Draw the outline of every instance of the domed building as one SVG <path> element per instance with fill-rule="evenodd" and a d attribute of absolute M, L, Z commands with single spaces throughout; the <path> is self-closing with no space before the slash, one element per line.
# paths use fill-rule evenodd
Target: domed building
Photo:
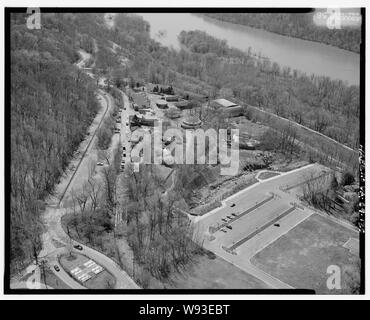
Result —
<path fill-rule="evenodd" d="M 198 116 L 190 116 L 188 117 L 182 121 L 181 126 L 182 128 L 187 129 L 195 129 L 199 128 L 202 123 Z"/>

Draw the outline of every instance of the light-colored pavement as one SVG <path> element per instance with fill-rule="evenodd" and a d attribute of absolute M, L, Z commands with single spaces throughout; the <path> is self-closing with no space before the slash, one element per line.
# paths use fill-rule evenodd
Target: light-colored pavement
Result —
<path fill-rule="evenodd" d="M 271 220 L 279 216 L 283 212 L 289 208 L 289 203 L 280 200 L 273 200 L 242 217 L 231 224 L 232 230 L 225 228 L 221 229 L 227 232 L 217 231 L 214 235 L 224 246 L 228 247 L 232 245 L 246 236 L 258 229 Z"/>
<path fill-rule="evenodd" d="M 266 194 L 279 192 L 281 187 L 284 187 L 296 184 L 309 177 L 312 173 L 316 175 L 326 168 L 317 164 L 312 164 L 287 172 L 281 173 L 281 175 L 272 177 L 255 184 L 242 190 L 222 201 L 222 206 L 211 211 L 204 215 L 193 218 L 194 224 L 204 220 L 207 223 L 215 219 L 219 220 L 219 216 L 229 215 L 236 211 L 242 211 L 247 209 L 254 202 L 256 202 L 266 197 Z M 230 206 L 235 202 L 235 208 Z"/>
<path fill-rule="evenodd" d="M 325 168 L 317 164 L 313 164 L 269 178 L 247 188 L 228 198 L 223 202 L 223 206 L 214 210 L 207 214 L 193 219 L 198 232 L 204 236 L 204 240 L 203 245 L 209 250 L 246 272 L 251 274 L 264 282 L 272 288 L 291 288 L 291 286 L 270 275 L 253 265 L 250 260 L 254 255 L 289 231 L 314 213 L 313 211 L 300 205 L 295 193 L 291 189 L 290 193 L 282 191 L 282 188 L 300 183 L 313 175 L 320 175 Z M 211 235 L 209 232 L 209 226 L 216 226 L 233 213 L 239 214 L 256 205 L 256 203 L 268 198 L 273 193 L 274 199 L 269 201 L 230 224 L 232 229 L 223 228 L 226 232 L 218 231 Z M 226 251 L 224 248 L 231 245 L 256 231 L 261 230 L 261 231 L 244 243 L 234 249 L 233 253 Z M 300 206 L 285 216 L 278 219 L 278 225 L 270 225 L 264 228 L 268 222 L 278 217 L 287 209 L 296 205 Z"/>

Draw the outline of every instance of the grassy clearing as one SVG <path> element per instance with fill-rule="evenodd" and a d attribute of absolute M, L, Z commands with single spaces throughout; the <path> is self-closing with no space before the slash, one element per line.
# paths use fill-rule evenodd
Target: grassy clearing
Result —
<path fill-rule="evenodd" d="M 26 274 L 21 278 L 18 280 L 21 282 L 27 282 L 27 280 L 34 274 L 32 273 L 28 273 Z"/>
<path fill-rule="evenodd" d="M 316 214 L 314 214 L 253 257 L 251 262 L 266 272 L 283 281 L 297 288 L 308 288 L 313 289 L 319 294 L 340 294 L 351 293 L 352 285 L 350 281 L 359 277 L 357 263 L 359 259 L 343 246 L 351 237 L 358 238 L 356 233 L 330 220 Z M 327 274 L 327 268 L 331 265 L 336 265 L 341 268 L 342 290 L 329 290 L 325 284 L 330 274 Z"/>
<path fill-rule="evenodd" d="M 52 288 L 55 289 L 72 289 L 62 281 L 49 269 L 45 269 L 45 282 L 47 286 Z M 44 278 L 42 278 L 42 283 L 44 280 Z"/>
<path fill-rule="evenodd" d="M 81 284 L 89 289 L 113 289 L 115 285 L 116 280 L 113 275 L 106 270 L 104 270 L 98 274 L 93 276 L 88 280 Z M 90 259 L 83 255 L 75 253 L 72 253 L 72 255 L 66 254 L 60 256 L 59 259 L 60 264 L 66 272 L 72 276 L 69 271 L 82 265 L 86 262 L 90 260 Z"/>
<path fill-rule="evenodd" d="M 265 284 L 251 275 L 239 269 L 221 258 L 217 257 L 215 259 L 211 259 L 205 255 L 203 256 L 199 256 L 186 270 L 186 272 L 178 273 L 172 276 L 168 284 L 168 288 L 177 289 L 254 289 L 268 288 Z"/>

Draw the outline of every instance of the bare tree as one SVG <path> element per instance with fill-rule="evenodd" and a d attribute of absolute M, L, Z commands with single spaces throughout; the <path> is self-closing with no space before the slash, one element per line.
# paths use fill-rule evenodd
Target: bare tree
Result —
<path fill-rule="evenodd" d="M 89 185 L 87 189 L 88 196 L 90 197 L 91 203 L 91 212 L 95 212 L 98 207 L 99 203 L 99 200 L 101 192 L 101 184 L 92 179 L 91 178 L 88 182 Z"/>

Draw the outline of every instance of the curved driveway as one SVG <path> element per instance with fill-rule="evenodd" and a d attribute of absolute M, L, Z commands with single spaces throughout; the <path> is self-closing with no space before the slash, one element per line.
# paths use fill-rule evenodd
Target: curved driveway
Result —
<path fill-rule="evenodd" d="M 50 265 L 58 265 L 58 255 L 66 251 L 66 247 L 70 244 L 71 240 L 65 232 L 61 224 L 61 218 L 67 211 L 70 199 L 68 191 L 81 189 L 81 188 L 88 178 L 91 163 L 96 163 L 98 157 L 97 150 L 93 149 L 96 139 L 96 133 L 105 118 L 113 106 L 113 103 L 110 96 L 100 89 L 97 94 L 100 102 L 102 106 L 102 110 L 98 113 L 90 128 L 90 138 L 85 147 L 86 141 L 82 142 L 79 151 L 82 155 L 75 167 L 67 176 L 63 177 L 60 184 L 56 188 L 57 194 L 60 194 L 59 199 L 54 199 L 50 201 L 45 211 L 44 218 L 47 229 L 47 231 L 43 236 L 43 249 L 40 253 L 40 257 L 43 257 L 49 261 Z M 141 289 L 127 273 L 120 268 L 113 260 L 98 251 L 81 244 L 83 248 L 82 253 L 99 264 L 116 277 L 116 284 L 115 289 Z M 60 271 L 58 272 L 51 268 L 55 275 L 73 289 L 87 289 L 76 281 L 60 267 Z M 87 55 L 83 55 L 77 66 L 81 68 L 85 65 L 85 60 L 89 58 Z"/>

